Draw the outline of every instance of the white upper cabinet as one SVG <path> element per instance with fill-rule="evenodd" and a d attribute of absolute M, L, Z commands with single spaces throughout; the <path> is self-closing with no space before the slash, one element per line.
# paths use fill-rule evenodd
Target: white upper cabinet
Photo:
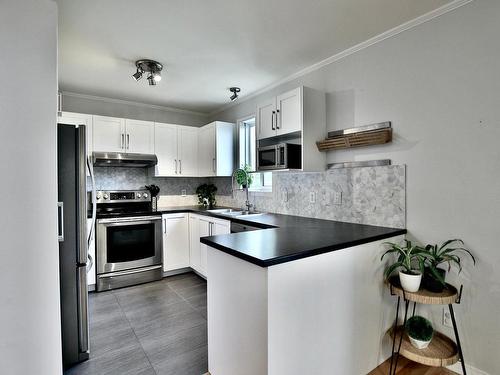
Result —
<path fill-rule="evenodd" d="M 269 100 L 258 105 L 256 111 L 256 121 L 258 132 L 258 138 L 261 139 L 272 137 L 276 135 L 276 127 L 275 123 L 276 113 L 276 97 Z"/>
<path fill-rule="evenodd" d="M 126 152 L 131 153 L 150 154 L 154 154 L 154 123 L 147 121 L 132 120 L 126 119 L 125 122 L 126 137 L 125 142 Z"/>
<path fill-rule="evenodd" d="M 61 112 L 57 119 L 58 123 L 64 124 L 75 125 L 85 125 L 86 131 L 87 155 L 91 155 L 93 148 L 93 141 L 92 132 L 93 128 L 92 123 L 93 123 L 92 119 L 93 115 L 84 114 L 69 112 Z"/>
<path fill-rule="evenodd" d="M 126 152 L 125 125 L 125 120 L 121 118 L 98 116 L 93 116 L 93 150 L 97 152 Z"/>
<path fill-rule="evenodd" d="M 94 151 L 101 152 L 120 152 L 133 153 L 152 154 L 154 151 L 154 123 L 146 121 L 132 120 L 119 118 L 100 116 L 93 116 L 93 137 Z"/>
<path fill-rule="evenodd" d="M 190 265 L 189 231 L 188 213 L 180 213 L 178 214 L 163 214 L 163 227 L 164 231 L 163 244 L 163 271 L 165 272 L 191 266 Z"/>
<path fill-rule="evenodd" d="M 302 101 L 301 88 L 297 88 L 278 96 L 276 99 L 276 135 L 282 135 L 296 132 L 302 130 Z"/>
<path fill-rule="evenodd" d="M 177 149 L 179 168 L 178 172 L 179 176 L 194 177 L 198 176 L 198 128 L 183 126 L 178 126 L 177 133 Z"/>
<path fill-rule="evenodd" d="M 282 94 L 258 105 L 256 109 L 256 124 L 258 131 L 258 139 L 263 139 L 290 134 L 291 133 L 300 132 L 303 128 L 303 88 L 299 87 Z"/>
<path fill-rule="evenodd" d="M 202 177 L 211 176 L 231 176 L 234 169 L 234 145 L 235 125 L 231 123 L 216 121 L 200 128 L 198 134 L 198 175 Z"/>
<path fill-rule="evenodd" d="M 155 123 L 155 142 L 154 151 L 158 159 L 158 163 L 155 167 L 155 176 L 176 176 L 178 169 L 177 152 L 178 154 L 177 145 L 177 125 Z"/>
<path fill-rule="evenodd" d="M 155 176 L 194 177 L 198 176 L 198 128 L 193 127 L 168 124 L 155 123 L 155 130 L 154 151 L 158 159 L 158 163 L 155 169 Z"/>

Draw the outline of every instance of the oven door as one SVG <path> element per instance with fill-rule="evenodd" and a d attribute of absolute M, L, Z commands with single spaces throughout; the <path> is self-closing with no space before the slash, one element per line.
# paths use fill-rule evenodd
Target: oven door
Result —
<path fill-rule="evenodd" d="M 162 227 L 161 216 L 147 216 L 145 217 L 129 217 L 123 218 L 101 219 L 97 220 L 97 246 L 96 250 L 97 254 L 96 270 L 98 274 L 154 265 L 161 264 L 162 260 Z"/>
<path fill-rule="evenodd" d="M 258 170 L 273 170 L 278 168 L 278 163 L 277 146 L 273 146 L 261 147 L 258 149 L 258 156 L 257 160 L 258 164 Z"/>

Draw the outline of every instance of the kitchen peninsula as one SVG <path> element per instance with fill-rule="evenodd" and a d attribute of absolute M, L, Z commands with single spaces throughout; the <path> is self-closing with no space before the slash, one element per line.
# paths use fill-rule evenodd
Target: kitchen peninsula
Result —
<path fill-rule="evenodd" d="M 209 370 L 211 375 L 219 375 L 338 374 L 368 373 L 389 355 L 381 350 L 382 333 L 391 321 L 382 283 L 382 269 L 379 259 L 382 241 L 401 241 L 407 230 L 282 215 L 267 214 L 252 219 L 253 223 L 272 225 L 279 228 L 274 228 L 201 238 L 201 242 L 208 245 L 208 336 Z"/>

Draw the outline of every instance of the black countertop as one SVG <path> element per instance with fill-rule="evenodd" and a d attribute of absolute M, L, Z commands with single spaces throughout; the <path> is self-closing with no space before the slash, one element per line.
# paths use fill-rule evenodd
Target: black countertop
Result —
<path fill-rule="evenodd" d="M 390 228 L 295 216 L 269 213 L 244 219 L 231 217 L 211 212 L 197 206 L 187 206 L 158 209 L 163 213 L 191 212 L 223 219 L 262 228 L 261 230 L 206 237 L 199 239 L 202 243 L 262 267 L 266 267 L 307 257 L 350 247 L 391 237 L 407 233 L 406 229 Z"/>

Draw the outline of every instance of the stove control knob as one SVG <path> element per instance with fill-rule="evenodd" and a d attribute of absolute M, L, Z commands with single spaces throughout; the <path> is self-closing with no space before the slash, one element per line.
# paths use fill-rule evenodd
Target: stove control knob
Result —
<path fill-rule="evenodd" d="M 139 193 L 136 194 L 137 199 L 140 199 L 141 198 L 141 194 Z"/>
<path fill-rule="evenodd" d="M 108 199 L 109 197 L 109 196 L 106 192 L 103 196 L 104 199 Z"/>
<path fill-rule="evenodd" d="M 101 199 L 101 194 L 99 193 L 96 194 L 96 199 Z"/>
<path fill-rule="evenodd" d="M 148 198 L 148 194 L 146 193 L 144 193 L 143 196 L 144 199 L 147 199 Z"/>

